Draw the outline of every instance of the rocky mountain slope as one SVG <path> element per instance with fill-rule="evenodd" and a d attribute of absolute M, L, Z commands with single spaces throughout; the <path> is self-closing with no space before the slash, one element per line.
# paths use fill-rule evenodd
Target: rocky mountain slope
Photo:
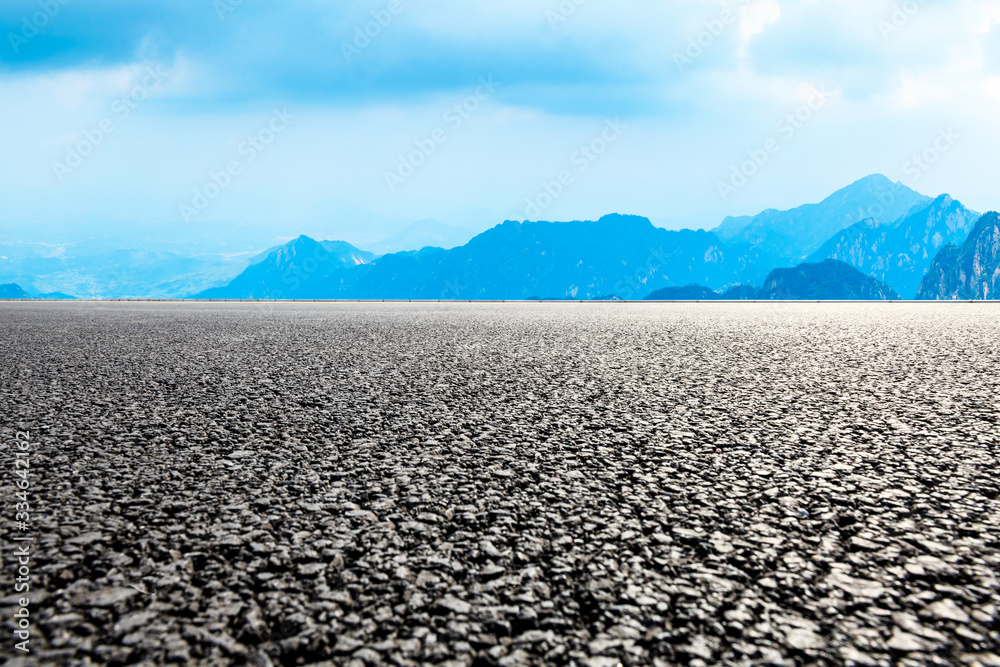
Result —
<path fill-rule="evenodd" d="M 1000 215 L 994 211 L 983 216 L 961 246 L 950 244 L 943 247 L 934 259 L 921 284 L 917 297 L 922 300 L 981 299 L 1000 299 Z"/>
<path fill-rule="evenodd" d="M 893 225 L 872 218 L 861 221 L 836 234 L 810 257 L 810 261 L 833 259 L 850 264 L 864 273 L 889 284 L 906 298 L 913 298 L 916 294 L 922 278 L 938 250 L 946 244 L 963 242 L 980 216 L 949 196 L 941 195 L 928 206 L 915 211 Z"/>

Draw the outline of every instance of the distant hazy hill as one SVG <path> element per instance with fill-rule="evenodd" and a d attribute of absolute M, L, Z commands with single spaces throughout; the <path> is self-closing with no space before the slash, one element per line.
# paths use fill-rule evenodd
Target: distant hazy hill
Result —
<path fill-rule="evenodd" d="M 732 241 L 739 240 L 760 247 L 781 258 L 797 261 L 806 258 L 839 231 L 861 220 L 872 218 L 888 223 L 901 218 L 917 206 L 930 204 L 929 198 L 881 175 L 871 175 L 836 192 L 818 204 L 809 204 L 787 211 L 770 209 L 752 217 L 726 218 L 720 226 L 714 230 L 723 240 Z"/>
<path fill-rule="evenodd" d="M 714 291 L 705 286 L 693 284 L 678 288 L 671 287 L 656 291 L 647 296 L 646 300 L 682 301 L 689 300 L 897 300 L 901 298 L 891 287 L 862 273 L 850 265 L 834 260 L 828 260 L 818 263 L 804 263 L 793 268 L 774 270 L 767 276 L 762 287 L 736 286 L 722 292 Z"/>
<path fill-rule="evenodd" d="M 332 298 L 341 287 L 344 270 L 370 263 L 376 255 L 341 241 L 316 241 L 306 236 L 301 236 L 271 251 L 256 263 L 248 267 L 225 287 L 212 288 L 197 294 L 196 298 L 227 299 L 291 299 Z"/>
<path fill-rule="evenodd" d="M 655 291 L 643 300 L 660 301 L 701 301 L 724 300 L 754 300 L 760 298 L 760 289 L 747 285 L 740 285 L 729 288 L 723 291 L 715 291 L 704 285 L 693 284 L 682 287 L 670 287 Z"/>
<path fill-rule="evenodd" d="M 907 298 L 913 298 L 916 294 L 922 278 L 938 250 L 947 243 L 962 243 L 980 216 L 947 195 L 942 195 L 925 207 L 915 211 L 892 225 L 870 219 L 859 222 L 835 235 L 810 257 L 810 261 L 820 261 L 824 259 L 836 259 L 850 264 L 863 272 L 887 283 Z"/>
<path fill-rule="evenodd" d="M 718 300 L 723 298 L 721 294 L 704 285 L 693 284 L 680 287 L 669 287 L 663 288 L 652 293 L 645 297 L 645 300 L 682 301 Z"/>
<path fill-rule="evenodd" d="M 1000 216 L 995 211 L 982 216 L 960 247 L 954 244 L 945 245 L 935 257 L 920 286 L 917 298 L 923 300 L 975 299 L 1000 299 Z"/>
<path fill-rule="evenodd" d="M 0 299 L 16 299 L 27 298 L 57 300 L 73 300 L 75 297 L 66 294 L 55 292 L 42 294 L 29 292 L 21 288 L 18 284 L 11 283 L 0 284 Z"/>
<path fill-rule="evenodd" d="M 77 300 L 74 296 L 59 292 L 53 292 L 49 293 L 41 293 L 37 295 L 32 295 L 33 297 L 45 299 L 50 300 Z"/>
<path fill-rule="evenodd" d="M 28 294 L 18 285 L 14 283 L 8 283 L 4 284 L 0 284 L 0 299 L 13 299 L 30 298 Z"/>
<path fill-rule="evenodd" d="M 888 285 L 862 273 L 848 264 L 834 260 L 825 260 L 818 263 L 804 263 L 791 269 L 778 269 L 770 273 L 757 293 L 757 299 L 801 300 L 901 300 L 901 296 Z"/>

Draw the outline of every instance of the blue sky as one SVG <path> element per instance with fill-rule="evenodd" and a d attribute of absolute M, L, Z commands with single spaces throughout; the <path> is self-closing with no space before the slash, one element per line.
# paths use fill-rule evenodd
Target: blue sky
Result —
<path fill-rule="evenodd" d="M 714 227 L 725 217 L 814 201 L 869 173 L 880 172 L 932 196 L 946 191 L 977 210 L 1000 208 L 995 160 L 1000 144 L 995 115 L 1000 102 L 1000 1 L 853 1 L 483 0 L 478 2 L 391 0 L 336 2 L 329 0 L 177 0 L 153 2 L 97 0 L 7 0 L 0 7 L 0 130 L 5 158 L 0 164 L 0 226 L 57 226 L 91 235 L 157 226 L 179 234 L 236 234 L 250 226 L 278 239 L 302 233 L 363 243 L 426 217 L 478 231 L 506 219 L 593 219 L 609 212 L 638 213 L 665 227 Z"/>

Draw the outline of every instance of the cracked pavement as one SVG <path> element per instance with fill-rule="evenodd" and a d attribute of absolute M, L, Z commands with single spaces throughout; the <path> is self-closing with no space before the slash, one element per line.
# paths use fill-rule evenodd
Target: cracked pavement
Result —
<path fill-rule="evenodd" d="M 0 450 L 10 463 L 14 430 L 30 430 L 33 509 L 32 657 L 16 655 L 10 638 L 16 598 L 9 583 L 0 600 L 7 664 L 422 665 L 1000 665 L 998 610 L 1000 310 L 985 304 L 367 304 L 0 303 Z"/>

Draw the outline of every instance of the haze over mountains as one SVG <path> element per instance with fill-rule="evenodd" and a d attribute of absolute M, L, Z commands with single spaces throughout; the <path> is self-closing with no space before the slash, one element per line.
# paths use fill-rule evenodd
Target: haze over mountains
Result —
<path fill-rule="evenodd" d="M 432 219 L 425 219 L 414 222 L 398 232 L 376 242 L 364 244 L 365 249 L 379 255 L 416 250 L 426 247 L 436 247 L 446 249 L 454 248 L 466 243 L 475 235 L 465 229 L 451 226 Z"/>
<path fill-rule="evenodd" d="M 594 299 L 601 298 L 642 299 L 660 290 L 702 298 L 727 294 L 734 298 L 880 299 L 913 298 L 933 261 L 937 287 L 920 293 L 946 299 L 962 293 L 996 297 L 994 284 L 968 284 L 990 276 L 955 273 L 954 265 L 980 262 L 987 252 L 980 243 L 971 258 L 958 252 L 981 216 L 945 194 L 934 199 L 875 174 L 841 189 L 819 203 L 800 206 L 789 211 L 767 210 L 755 216 L 728 218 L 712 230 L 665 230 L 638 216 L 611 214 L 594 221 L 554 222 L 504 222 L 464 242 L 467 232 L 428 219 L 363 250 L 343 241 L 317 241 L 305 235 L 255 255 L 211 258 L 125 251 L 103 257 L 105 265 L 67 269 L 65 259 L 51 258 L 34 263 L 37 270 L 61 269 L 91 291 L 77 289 L 75 295 L 93 296 L 100 286 L 129 283 L 131 290 L 145 284 L 147 293 L 126 296 L 192 296 L 225 299 Z M 53 285 L 52 270 L 40 280 L 26 273 L 31 264 L 0 261 L 0 282 L 19 282 L 30 294 L 37 284 Z"/>
<path fill-rule="evenodd" d="M 210 227 L 199 225 L 151 225 L 131 228 L 122 224 L 108 224 L 106 234 L 98 237 L 91 232 L 81 232 L 70 225 L 47 225 L 0 228 L 0 283 L 17 283 L 31 296 L 60 292 L 83 298 L 183 298 L 204 290 L 229 283 L 250 265 L 260 261 L 293 235 L 277 241 L 275 234 L 288 229 L 288 225 L 279 225 L 269 231 L 259 224 L 227 223 Z M 432 220 L 424 220 L 413 223 L 389 236 L 372 235 L 372 241 L 361 246 L 377 255 L 426 246 L 454 247 L 468 241 L 474 233 Z"/>
<path fill-rule="evenodd" d="M 0 258 L 0 282 L 18 283 L 32 296 L 53 292 L 63 292 L 82 298 L 165 298 L 182 297 L 231 279 L 250 264 L 252 253 L 245 252 L 230 256 L 223 255 L 183 254 L 166 250 L 147 250 L 94 248 L 89 243 L 48 246 L 4 248 L 3 253 L 10 255 Z"/>

